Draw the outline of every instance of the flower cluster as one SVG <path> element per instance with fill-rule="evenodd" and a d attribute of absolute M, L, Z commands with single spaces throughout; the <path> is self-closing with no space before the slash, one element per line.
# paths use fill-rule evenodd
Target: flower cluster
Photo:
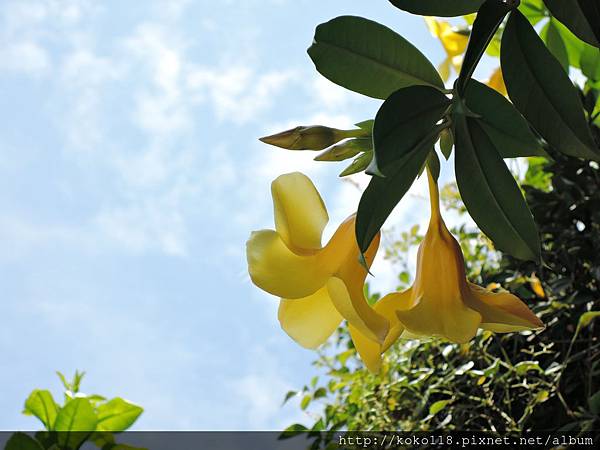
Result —
<path fill-rule="evenodd" d="M 441 215 L 437 182 L 428 171 L 431 211 L 429 227 L 418 251 L 416 275 L 414 285 L 405 291 L 388 294 L 371 307 L 364 296 L 364 282 L 379 246 L 379 235 L 364 255 L 359 251 L 354 234 L 355 216 L 351 215 L 340 226 L 325 246 L 321 245 L 322 233 L 328 221 L 328 214 L 322 199 L 311 180 L 300 172 L 280 176 L 271 184 L 275 218 L 275 230 L 254 231 L 247 243 L 247 255 L 249 274 L 255 285 L 267 292 L 281 298 L 278 316 L 282 327 L 289 336 L 305 348 L 316 348 L 325 342 L 346 319 L 354 346 L 368 369 L 376 373 L 381 367 L 381 355 L 400 338 L 436 337 L 455 343 L 464 343 L 473 338 L 479 328 L 501 333 L 540 328 L 544 325 L 520 299 L 508 292 L 493 292 L 469 282 L 466 277 L 464 260 L 460 245 L 448 230 Z"/>

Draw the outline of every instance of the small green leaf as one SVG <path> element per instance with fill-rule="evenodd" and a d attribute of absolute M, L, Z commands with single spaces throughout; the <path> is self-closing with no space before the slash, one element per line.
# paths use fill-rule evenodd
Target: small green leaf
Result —
<path fill-rule="evenodd" d="M 578 326 L 580 328 L 584 328 L 588 326 L 595 319 L 599 317 L 600 317 L 600 311 L 591 311 L 585 313 L 581 315 L 579 319 Z"/>
<path fill-rule="evenodd" d="M 429 411 L 429 415 L 433 416 L 435 415 L 444 409 L 451 401 L 452 400 L 439 400 L 441 401 L 437 401 L 430 406 Z"/>
<path fill-rule="evenodd" d="M 326 389 L 322 387 L 319 387 L 315 392 L 313 396 L 314 399 L 318 399 L 321 398 L 326 397 L 327 393 Z"/>
<path fill-rule="evenodd" d="M 546 5 L 552 14 L 554 16 L 565 25 L 577 36 L 582 40 L 597 47 L 600 47 L 600 8 L 595 0 L 544 0 Z"/>
<path fill-rule="evenodd" d="M 86 440 L 89 435 L 95 431 L 97 424 L 97 417 L 91 404 L 86 398 L 79 397 L 71 400 L 58 412 L 55 423 L 55 431 L 59 432 L 58 437 L 59 445 L 68 449 L 77 449 Z"/>
<path fill-rule="evenodd" d="M 497 248 L 519 259 L 540 261 L 540 242 L 535 223 L 532 215 L 515 180 L 489 137 L 477 121 L 455 113 L 453 117 L 455 124 L 454 130 L 456 141 L 455 163 L 457 184 L 466 209 L 482 231 L 493 241 Z"/>
<path fill-rule="evenodd" d="M 428 85 L 443 89 L 444 85 L 437 71 L 425 56 L 412 44 L 390 29 L 374 21 L 354 16 L 341 16 L 317 27 L 313 43 L 308 52 L 318 71 L 324 76 L 335 83 L 348 89 L 371 97 L 384 99 L 400 88 L 415 85 Z"/>
<path fill-rule="evenodd" d="M 309 431 L 308 428 L 303 425 L 299 424 L 293 424 L 284 430 L 280 436 L 279 439 L 289 439 L 294 437 L 305 432 Z"/>
<path fill-rule="evenodd" d="M 544 27 L 540 32 L 540 36 L 546 45 L 548 49 L 559 62 L 565 71 L 568 73 L 570 64 L 569 61 L 569 57 L 566 46 L 561 33 L 556 25 L 557 21 L 552 18 Z"/>
<path fill-rule="evenodd" d="M 97 409 L 98 421 L 97 430 L 102 431 L 120 432 L 126 430 L 133 425 L 133 424 L 143 412 L 143 408 L 139 406 L 126 401 L 120 398 L 115 398 L 101 405 Z"/>
<path fill-rule="evenodd" d="M 376 115 L 373 133 L 374 155 L 374 164 L 378 171 L 386 176 L 389 166 L 405 156 L 410 150 L 417 146 L 443 116 L 451 104 L 450 100 L 443 94 L 434 88 L 423 86 L 414 86 L 401 89 L 392 94 L 383 104 Z"/>
<path fill-rule="evenodd" d="M 527 122 L 515 107 L 502 95 L 493 89 L 473 79 L 465 94 L 465 101 L 469 109 L 482 117 L 477 120 L 494 145 L 496 149 L 503 158 L 509 158 L 529 156 L 542 156 L 546 155 L 542 149 L 539 141 L 532 133 Z"/>
<path fill-rule="evenodd" d="M 475 69 L 493 37 L 507 14 L 518 5 L 518 1 L 516 2 L 510 1 L 506 3 L 495 0 L 486 0 L 479 10 L 471 32 L 467 49 L 465 54 L 456 86 L 459 94 L 463 93 Z"/>
<path fill-rule="evenodd" d="M 291 398 L 295 397 L 298 393 L 295 391 L 288 391 L 284 399 L 283 404 L 287 403 Z"/>
<path fill-rule="evenodd" d="M 13 434 L 5 445 L 4 450 L 44 450 L 44 447 L 37 441 L 28 435 L 22 432 L 18 432 Z"/>
<path fill-rule="evenodd" d="M 466 15 L 477 11 L 485 0 L 389 0 L 393 5 L 405 11 L 415 14 L 427 16 L 449 17 Z"/>
<path fill-rule="evenodd" d="M 596 81 L 600 81 L 600 49 L 590 46 L 586 45 L 581 53 L 580 62 L 580 66 L 583 74 L 592 80 Z"/>
<path fill-rule="evenodd" d="M 339 176 L 343 177 L 355 174 L 364 171 L 371 164 L 373 157 L 373 152 L 369 151 L 364 153 L 360 155 L 345 169 L 341 172 Z"/>
<path fill-rule="evenodd" d="M 369 133 L 372 133 L 374 123 L 374 119 L 369 119 L 355 124 L 355 126 Z"/>
<path fill-rule="evenodd" d="M 392 211 L 404 196 L 416 178 L 438 138 L 441 129 L 438 125 L 429 136 L 403 157 L 389 167 L 385 177 L 373 176 L 362 196 L 358 208 L 356 222 L 356 235 L 358 244 L 361 251 L 364 253 L 381 228 Z"/>
<path fill-rule="evenodd" d="M 41 421 L 48 430 L 53 430 L 58 411 L 58 407 L 51 393 L 47 390 L 39 390 L 35 389 L 26 400 L 24 413 L 27 414 L 33 415 Z"/>
<path fill-rule="evenodd" d="M 542 403 L 546 401 L 549 397 L 549 392 L 546 390 L 542 390 L 537 393 L 535 399 L 536 403 Z"/>
<path fill-rule="evenodd" d="M 548 143 L 559 151 L 568 155 L 583 158 L 600 159 L 599 154 L 586 122 L 581 101 L 575 88 L 557 60 L 552 56 L 526 18 L 519 11 L 512 11 L 503 35 L 501 61 L 504 79 L 510 97 L 517 108 Z"/>
<path fill-rule="evenodd" d="M 522 0 L 519 9 L 531 23 L 536 24 L 543 19 L 545 19 L 547 16 L 544 5 L 542 0 Z"/>
<path fill-rule="evenodd" d="M 312 399 L 312 397 L 310 394 L 306 394 L 302 399 L 300 405 L 300 406 L 302 410 L 306 410 L 308 406 L 309 406 Z"/>
<path fill-rule="evenodd" d="M 514 368 L 517 374 L 521 376 L 525 375 L 527 372 L 532 371 L 543 373 L 543 371 L 539 365 L 540 364 L 536 361 L 524 361 L 515 365 Z"/>
<path fill-rule="evenodd" d="M 596 393 L 591 396 L 588 400 L 589 408 L 592 413 L 597 415 L 600 414 L 600 391 L 597 391 Z"/>

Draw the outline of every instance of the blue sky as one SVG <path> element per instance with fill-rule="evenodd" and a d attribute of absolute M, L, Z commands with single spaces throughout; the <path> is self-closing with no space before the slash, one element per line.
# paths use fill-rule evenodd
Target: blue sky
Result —
<path fill-rule="evenodd" d="M 316 25 L 340 14 L 361 15 L 387 24 L 421 47 L 435 64 L 443 59 L 442 47 L 429 34 L 421 18 L 397 11 L 388 1 L 334 0 L 220 0 L 110 1 L 76 0 L 6 0 L 0 3 L 0 350 L 0 429 L 32 429 L 38 426 L 34 419 L 20 415 L 24 399 L 33 388 L 45 387 L 61 393 L 55 370 L 71 374 L 77 368 L 87 371 L 83 391 L 123 396 L 146 407 L 136 429 L 275 429 L 305 418 L 294 404 L 280 408 L 286 390 L 300 387 L 315 373 L 310 364 L 315 355 L 297 346 L 280 330 L 276 318 L 277 301 L 252 286 L 246 273 L 244 244 L 251 230 L 273 227 L 269 182 L 281 173 L 300 170 L 312 177 L 329 207 L 332 228 L 355 209 L 360 193 L 356 187 L 337 178 L 343 166 L 311 162 L 312 154 L 284 152 L 259 143 L 257 137 L 300 124 L 324 124 L 343 127 L 374 116 L 379 102 L 347 92 L 319 77 L 306 54 Z M 424 188 L 420 182 L 394 215 L 400 230 L 425 221 L 428 211 Z M 393 285 L 394 271 L 379 260 L 374 285 L 382 289 Z M 355 179 L 364 186 L 364 175 Z"/>

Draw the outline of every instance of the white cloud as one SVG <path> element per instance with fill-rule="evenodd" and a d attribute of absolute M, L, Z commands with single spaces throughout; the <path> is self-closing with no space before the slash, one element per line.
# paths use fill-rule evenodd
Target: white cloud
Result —
<path fill-rule="evenodd" d="M 14 43 L 9 43 L 0 48 L 0 71 L 6 71 L 22 73 L 36 76 L 40 76 L 50 68 L 50 59 L 45 49 L 34 42 L 28 41 Z"/>

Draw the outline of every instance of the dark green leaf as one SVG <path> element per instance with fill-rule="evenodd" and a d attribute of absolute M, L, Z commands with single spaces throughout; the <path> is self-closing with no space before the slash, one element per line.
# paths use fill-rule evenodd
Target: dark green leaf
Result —
<path fill-rule="evenodd" d="M 467 210 L 482 231 L 493 241 L 497 248 L 520 259 L 538 261 L 540 257 L 540 243 L 535 223 L 518 186 L 494 145 L 477 120 L 458 115 L 453 116 L 455 127 L 456 150 L 455 154 L 456 178 L 460 193 Z"/>
<path fill-rule="evenodd" d="M 509 158 L 529 156 L 542 156 L 546 154 L 542 149 L 539 141 L 532 133 L 527 122 L 514 106 L 502 95 L 493 89 L 473 79 L 467 89 L 465 96 L 466 104 L 471 111 L 481 116 L 478 120 L 482 128 L 490 138 L 500 155 L 504 158 Z"/>
<path fill-rule="evenodd" d="M 69 449 L 77 449 L 96 428 L 97 422 L 97 417 L 90 402 L 87 399 L 79 397 L 71 400 L 60 410 L 56 418 L 55 425 L 55 429 L 58 433 L 58 440 L 60 445 Z"/>
<path fill-rule="evenodd" d="M 122 432 L 129 428 L 138 418 L 143 413 L 143 408 L 134 404 L 128 402 L 120 398 L 114 398 L 108 402 L 99 406 L 97 409 L 98 420 L 97 429 L 101 431 Z"/>
<path fill-rule="evenodd" d="M 442 128 L 438 126 L 426 139 L 389 167 L 385 177 L 373 176 L 362 196 L 358 208 L 356 222 L 356 235 L 358 244 L 361 251 L 364 253 L 392 211 L 406 193 L 414 181 L 432 149 Z"/>
<path fill-rule="evenodd" d="M 485 0 L 389 0 L 393 5 L 403 10 L 414 14 L 430 16 L 448 17 L 464 15 L 476 12 Z"/>
<path fill-rule="evenodd" d="M 25 433 L 17 432 L 12 435 L 6 444 L 4 448 L 6 450 L 44 450 L 43 446 L 37 441 Z"/>
<path fill-rule="evenodd" d="M 450 100 L 438 90 L 425 86 L 414 86 L 402 89 L 394 93 L 383 103 L 376 116 L 373 132 L 374 156 L 374 162 L 379 172 L 388 175 L 387 168 L 396 161 L 402 158 L 416 146 L 431 130 L 442 117 L 451 104 Z"/>
<path fill-rule="evenodd" d="M 541 31 L 540 35 L 549 50 L 560 63 L 567 74 L 569 70 L 569 57 L 566 46 L 561 33 L 557 27 L 555 19 L 551 19 L 544 27 Z"/>
<path fill-rule="evenodd" d="M 513 11 L 508 21 L 503 35 L 501 61 L 504 79 L 510 97 L 516 107 L 547 142 L 559 151 L 568 155 L 584 158 L 600 159 L 599 155 L 584 116 L 582 104 L 577 92 L 558 61 L 552 56 L 526 18 L 519 11 Z"/>
<path fill-rule="evenodd" d="M 544 0 L 546 5 L 552 14 L 554 16 L 565 25 L 577 36 L 584 41 L 599 48 L 600 46 L 600 3 L 596 0 Z"/>
<path fill-rule="evenodd" d="M 52 430 L 55 422 L 58 411 L 58 407 L 53 398 L 52 394 L 47 390 L 39 390 L 35 389 L 26 400 L 24 413 L 33 415 L 41 421 L 48 430 Z"/>
<path fill-rule="evenodd" d="M 403 87 L 415 85 L 426 85 L 443 88 L 443 82 L 435 68 L 419 50 L 401 36 L 390 29 L 374 21 L 354 16 L 342 16 L 317 26 L 313 44 L 307 51 L 319 72 L 328 79 L 346 88 L 371 97 L 385 99 L 393 92 Z"/>
<path fill-rule="evenodd" d="M 280 435 L 279 439 L 287 439 L 292 438 L 298 435 L 308 431 L 308 428 L 303 425 L 299 424 L 293 424 L 284 430 L 282 434 Z"/>
<path fill-rule="evenodd" d="M 460 95 L 463 93 L 473 73 L 481 58 L 500 25 L 506 16 L 519 3 L 512 0 L 506 3 L 495 0 L 487 0 L 480 8 L 473 26 L 457 83 L 457 89 Z"/>
<path fill-rule="evenodd" d="M 287 403 L 290 399 L 298 394 L 296 391 L 288 391 L 284 399 L 283 404 Z"/>
<path fill-rule="evenodd" d="M 593 395 L 589 398 L 588 402 L 590 411 L 591 412 L 596 415 L 600 415 L 600 390 Z"/>

